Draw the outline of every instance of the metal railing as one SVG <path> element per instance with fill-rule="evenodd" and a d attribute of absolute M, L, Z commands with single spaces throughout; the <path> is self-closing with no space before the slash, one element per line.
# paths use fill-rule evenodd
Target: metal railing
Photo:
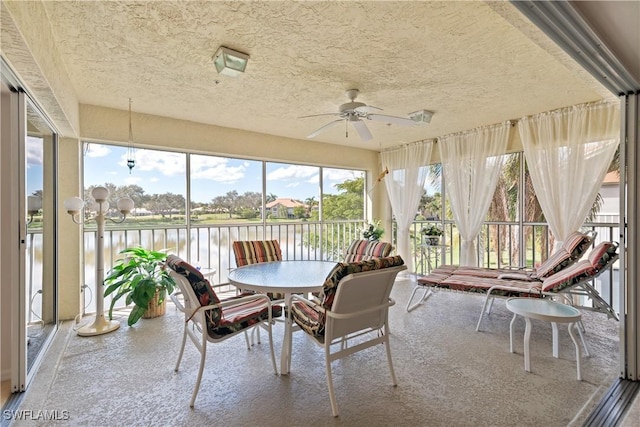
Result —
<path fill-rule="evenodd" d="M 548 224 L 535 222 L 519 224 L 507 222 L 485 222 L 479 235 L 476 240 L 478 251 L 478 265 L 487 268 L 534 268 L 547 259 L 553 251 L 554 240 Z M 449 221 L 415 221 L 411 228 L 414 268 L 416 274 L 427 274 L 430 269 L 442 264 L 459 264 L 461 249 L 461 238 L 454 223 Z M 616 262 L 611 269 L 592 281 L 593 285 L 616 312 L 620 313 L 619 292 L 619 262 Z M 619 234 L 619 222 L 601 222 L 597 223 L 585 223 L 581 230 L 586 231 L 590 230 L 597 232 L 592 247 L 603 241 L 617 241 Z M 434 224 L 442 228 L 444 233 L 441 239 L 442 248 L 438 246 L 438 250 L 426 250 L 419 230 Z M 582 304 L 589 304 L 589 301 L 581 301 Z"/>
<path fill-rule="evenodd" d="M 167 250 L 198 266 L 216 270 L 212 284 L 228 283 L 228 271 L 236 266 L 231 243 L 236 240 L 273 239 L 280 241 L 284 260 L 318 260 L 339 261 L 343 250 L 352 240 L 360 238 L 364 221 L 343 221 L 338 222 L 289 222 L 199 225 L 188 227 L 184 225 L 126 228 L 111 227 L 106 230 L 104 259 L 106 273 L 120 256 L 119 252 L 127 247 L 140 246 L 157 250 Z M 486 222 L 477 240 L 477 247 L 481 248 L 478 265 L 497 268 L 516 267 L 533 267 L 545 260 L 552 251 L 553 239 L 546 223 L 530 223 Z M 85 312 L 95 312 L 92 296 L 95 292 L 95 232 L 87 228 L 84 235 L 85 265 Z M 431 259 L 433 266 L 443 263 L 454 264 L 459 262 L 461 239 L 453 222 L 436 222 L 443 228 L 442 243 L 449 247 L 444 253 Z M 415 269 L 413 273 L 426 275 L 426 253 L 421 249 L 422 241 L 421 228 L 436 223 L 432 221 L 415 221 L 410 228 Z M 600 276 L 594 283 L 601 295 L 619 312 L 617 266 Z M 593 230 L 598 232 L 595 244 L 603 240 L 614 240 L 619 234 L 618 223 L 590 223 L 584 225 L 583 230 Z M 391 236 L 396 237 L 393 229 Z"/>

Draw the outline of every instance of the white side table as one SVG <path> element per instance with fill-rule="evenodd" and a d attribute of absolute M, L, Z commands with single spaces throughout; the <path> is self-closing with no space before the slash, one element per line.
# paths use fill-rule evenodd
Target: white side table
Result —
<path fill-rule="evenodd" d="M 552 325 L 553 337 L 553 356 L 558 359 L 558 334 L 557 323 L 568 323 L 568 331 L 576 349 L 577 380 L 581 381 L 581 351 L 575 336 L 574 329 L 577 329 L 587 356 L 590 354 L 581 331 L 578 325 L 581 319 L 581 313 L 575 308 L 571 306 L 544 299 L 524 298 L 511 298 L 506 301 L 506 306 L 514 315 L 510 324 L 510 352 L 514 353 L 513 339 L 515 318 L 519 315 L 525 318 L 524 351 L 524 357 L 525 371 L 531 372 L 530 361 L 530 351 L 531 319 L 535 319 L 550 322 Z"/>

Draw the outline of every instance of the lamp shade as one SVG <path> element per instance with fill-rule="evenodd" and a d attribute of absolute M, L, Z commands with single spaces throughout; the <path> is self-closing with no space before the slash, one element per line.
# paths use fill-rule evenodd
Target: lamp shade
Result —
<path fill-rule="evenodd" d="M 120 198 L 117 202 L 117 207 L 120 212 L 125 215 L 130 213 L 129 212 L 134 209 L 134 202 L 131 198 L 127 197 L 123 197 L 125 198 Z"/>
<path fill-rule="evenodd" d="M 27 201 L 27 208 L 28 212 L 32 212 L 35 213 L 39 211 L 42 207 L 42 200 L 40 197 L 36 196 L 28 196 Z"/>
<path fill-rule="evenodd" d="M 109 195 L 109 190 L 106 188 L 101 186 L 97 186 L 92 189 L 91 193 L 93 198 L 98 202 L 105 201 L 108 199 Z"/>
<path fill-rule="evenodd" d="M 84 201 L 81 198 L 77 197 L 71 197 L 66 199 L 65 199 L 63 203 L 66 210 L 70 213 L 76 213 L 83 209 L 84 205 Z"/>
<path fill-rule="evenodd" d="M 215 53 L 213 58 L 216 69 L 219 74 L 235 77 L 244 72 L 250 55 L 221 46 Z"/>

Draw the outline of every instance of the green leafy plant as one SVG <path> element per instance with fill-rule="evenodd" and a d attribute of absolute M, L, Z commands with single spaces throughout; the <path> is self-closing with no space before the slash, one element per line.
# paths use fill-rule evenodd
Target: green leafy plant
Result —
<path fill-rule="evenodd" d="M 363 238 L 367 239 L 371 241 L 376 241 L 380 239 L 384 233 L 384 228 L 380 227 L 380 221 L 378 220 L 372 224 L 368 224 L 364 229 L 362 233 Z"/>
<path fill-rule="evenodd" d="M 431 225 L 427 227 L 423 227 L 421 230 L 421 234 L 427 236 L 440 236 L 443 234 L 443 230 L 439 227 L 436 225 Z"/>
<path fill-rule="evenodd" d="M 112 318 L 113 309 L 117 301 L 124 297 L 127 305 L 135 304 L 128 317 L 128 326 L 134 325 L 142 316 L 158 291 L 158 305 L 162 304 L 167 296 L 173 292 L 175 285 L 174 280 L 164 268 L 167 253 L 145 249 L 141 247 L 123 249 L 120 253 L 126 257 L 117 261 L 104 280 L 106 296 L 113 294 L 108 317 Z"/>

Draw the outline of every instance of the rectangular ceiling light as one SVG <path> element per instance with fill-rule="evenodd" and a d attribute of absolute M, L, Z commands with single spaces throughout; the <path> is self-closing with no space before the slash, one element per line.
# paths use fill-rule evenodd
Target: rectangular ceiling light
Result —
<path fill-rule="evenodd" d="M 216 52 L 213 58 L 214 64 L 218 73 L 223 75 L 235 77 L 244 72 L 250 55 L 221 46 Z"/>

